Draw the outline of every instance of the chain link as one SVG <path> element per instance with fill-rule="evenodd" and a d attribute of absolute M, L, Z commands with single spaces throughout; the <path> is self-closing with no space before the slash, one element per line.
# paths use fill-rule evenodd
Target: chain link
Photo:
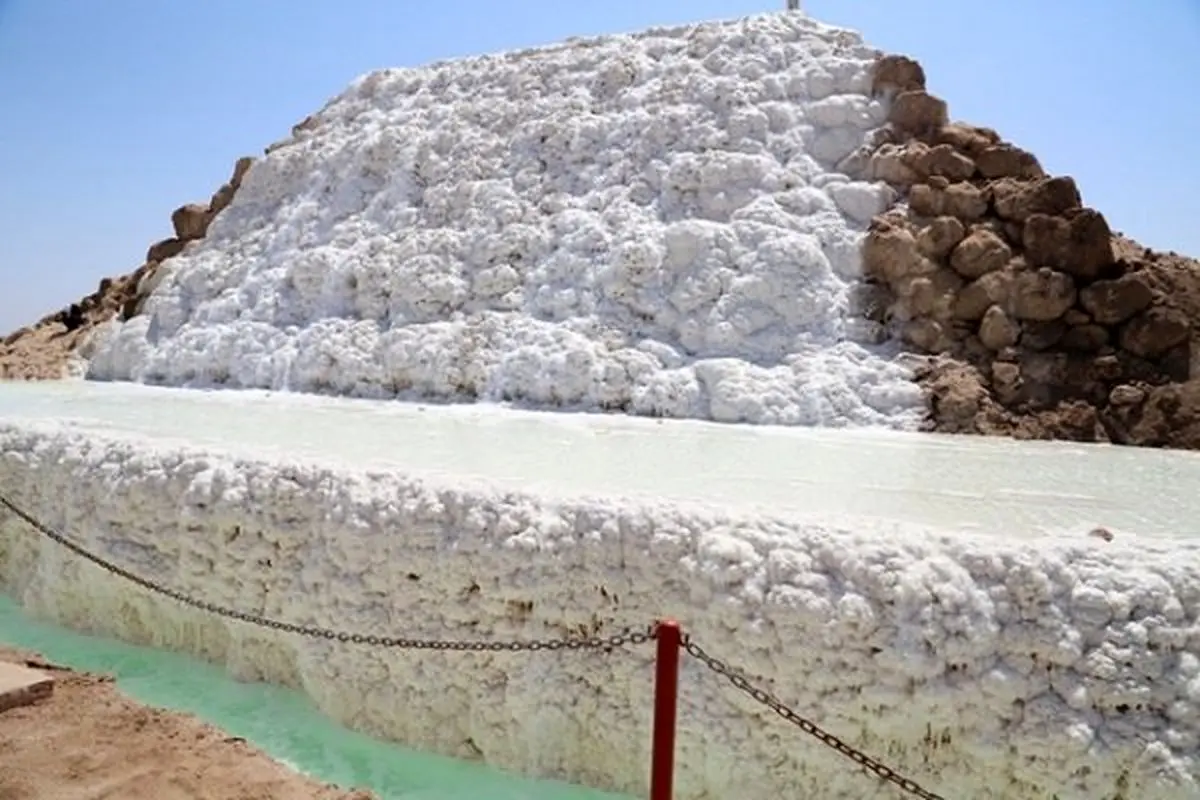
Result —
<path fill-rule="evenodd" d="M 222 617 L 269 629 L 321 640 L 393 649 L 481 652 L 528 652 L 574 650 L 608 650 L 630 645 L 639 645 L 655 639 L 658 633 L 655 625 L 640 631 L 629 628 L 610 636 L 569 637 L 525 640 L 446 640 L 397 637 L 334 630 L 317 626 L 287 622 L 233 609 L 191 596 L 135 574 L 124 568 L 90 552 L 61 533 L 47 526 L 0 495 L 0 504 L 41 534 L 78 556 L 131 583 L 190 607 Z"/>
<path fill-rule="evenodd" d="M 657 625 L 652 625 L 641 631 L 628 628 L 611 636 L 571 637 L 547 639 L 490 641 L 419 639 L 347 632 L 277 620 L 223 606 L 197 598 L 137 575 L 124 568 L 90 552 L 61 533 L 44 524 L 0 494 L 0 504 L 44 536 L 78 556 L 131 583 L 190 607 L 222 617 L 261 627 L 311 638 L 384 648 L 449 651 L 486 652 L 527 652 L 573 650 L 609 650 L 625 646 L 642 644 L 657 638 Z M 685 634 L 683 642 L 686 651 L 731 684 L 803 731 L 885 781 L 922 800 L 945 800 L 819 727 L 792 710 L 772 694 L 751 684 L 741 671 L 712 656 Z"/>
<path fill-rule="evenodd" d="M 712 671 L 726 679 L 729 683 L 801 730 L 885 781 L 892 783 L 908 794 L 926 800 L 946 800 L 941 796 L 931 792 L 882 763 L 851 746 L 838 737 L 825 731 L 814 723 L 798 714 L 771 693 L 750 683 L 743 672 L 714 657 L 685 635 L 683 639 L 685 650 Z"/>

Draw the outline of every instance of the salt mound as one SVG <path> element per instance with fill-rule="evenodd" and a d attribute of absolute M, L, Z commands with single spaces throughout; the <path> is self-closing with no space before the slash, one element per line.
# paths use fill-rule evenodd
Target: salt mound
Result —
<path fill-rule="evenodd" d="M 879 54 L 851 32 L 821 25 L 797 13 L 570 42 L 561 46 L 374 73 L 361 78 L 250 169 L 231 205 L 214 220 L 206 237 L 167 263 L 142 315 L 104 329 L 95 339 L 88 377 L 190 386 L 258 387 L 384 398 L 511 401 L 535 407 L 563 407 L 753 423 L 915 427 L 924 409 L 920 390 L 890 353 L 851 342 L 846 320 L 849 289 L 860 275 L 860 248 L 867 223 L 896 199 L 887 185 L 854 180 L 838 168 L 887 120 L 887 101 L 871 97 L 872 66 Z"/>

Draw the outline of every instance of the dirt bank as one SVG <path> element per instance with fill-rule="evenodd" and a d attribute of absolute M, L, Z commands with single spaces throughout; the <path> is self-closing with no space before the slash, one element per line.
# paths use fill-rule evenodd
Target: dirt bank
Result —
<path fill-rule="evenodd" d="M 123 696 L 108 677 L 75 672 L 52 664 L 38 656 L 0 645 L 0 660 L 29 666 L 55 676 L 54 690 L 47 698 L 0 713 L 0 798 L 7 800 L 46 800 L 50 798 L 85 800 L 115 797 L 142 800 L 373 800 L 374 794 L 361 791 L 345 791 L 305 777 L 272 760 L 253 747 L 189 715 L 147 708 Z"/>

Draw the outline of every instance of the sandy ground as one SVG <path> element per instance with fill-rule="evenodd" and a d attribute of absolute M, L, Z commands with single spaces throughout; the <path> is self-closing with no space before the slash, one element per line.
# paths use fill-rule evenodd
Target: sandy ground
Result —
<path fill-rule="evenodd" d="M 39 656 L 0 645 L 0 660 L 40 669 L 56 677 L 51 697 L 0 713 L 0 800 L 277 800 L 373 800 L 373 793 L 332 788 L 303 776 L 274 761 L 249 744 L 187 714 L 159 710 L 140 705 L 120 693 L 110 677 L 76 672 L 47 662 Z"/>

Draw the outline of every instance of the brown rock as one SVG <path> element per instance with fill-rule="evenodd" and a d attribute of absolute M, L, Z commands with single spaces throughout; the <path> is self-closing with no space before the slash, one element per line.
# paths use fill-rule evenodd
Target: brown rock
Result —
<path fill-rule="evenodd" d="M 1129 438 L 1132 443 L 1140 445 L 1181 447 L 1191 449 L 1200 448 L 1200 380 L 1154 387 L 1150 390 L 1141 410 L 1140 418 L 1131 426 Z"/>
<path fill-rule="evenodd" d="M 877 218 L 866 236 L 862 249 L 863 269 L 866 276 L 881 278 L 893 285 L 905 278 L 916 275 L 931 274 L 937 270 L 937 265 L 922 256 L 917 247 L 914 235 L 905 227 Z"/>
<path fill-rule="evenodd" d="M 933 219 L 921 229 L 917 236 L 917 247 L 920 253 L 926 257 L 935 260 L 940 260 L 946 257 L 964 238 L 966 234 L 966 227 L 961 221 L 954 217 L 942 216 Z"/>
<path fill-rule="evenodd" d="M 929 275 L 910 278 L 901 282 L 898 293 L 907 312 L 904 317 L 908 319 L 925 316 L 948 321 L 958 289 L 962 287 L 962 280 L 953 271 L 942 269 Z"/>
<path fill-rule="evenodd" d="M 936 132 L 933 138 L 934 144 L 948 144 L 958 151 L 967 155 L 972 158 L 976 158 L 989 147 L 1000 142 L 1000 137 L 996 132 L 990 129 L 958 123 L 952 123 L 944 126 Z"/>
<path fill-rule="evenodd" d="M 985 191 L 969 183 L 962 182 L 951 185 L 944 190 L 944 204 L 945 214 L 967 221 L 975 220 L 981 217 L 987 212 L 988 204 L 988 199 Z"/>
<path fill-rule="evenodd" d="M 948 122 L 948 110 L 946 102 L 922 90 L 901 91 L 893 100 L 889 115 L 889 120 L 899 133 L 919 137 L 929 135 Z"/>
<path fill-rule="evenodd" d="M 239 158 L 236 162 L 230 183 L 236 190 L 241 184 L 245 176 L 253 165 L 256 159 L 247 156 Z"/>
<path fill-rule="evenodd" d="M 1009 144 L 1002 143 L 989 146 L 981 150 L 975 157 L 975 163 L 981 175 L 986 179 L 1011 178 L 1035 179 L 1044 177 L 1044 173 L 1036 157 L 1026 151 Z"/>
<path fill-rule="evenodd" d="M 1004 220 L 1016 221 L 1023 209 L 1022 205 L 1027 187 L 1027 183 L 1016 179 L 1006 178 L 989 183 L 989 189 L 997 216 Z"/>
<path fill-rule="evenodd" d="M 977 370 L 970 366 L 950 359 L 946 359 L 935 363 L 923 381 L 929 393 L 930 413 L 937 430 L 952 433 L 975 433 L 980 431 L 980 420 L 989 412 L 990 398 L 983 379 Z"/>
<path fill-rule="evenodd" d="M 1018 319 L 1036 321 L 1050 321 L 1061 317 L 1075 302 L 1077 296 L 1074 283 L 1069 275 L 1044 267 L 1036 270 L 1028 270 L 1017 273 L 1015 277 L 1008 307 L 1011 314 Z"/>
<path fill-rule="evenodd" d="M 871 155 L 867 169 L 868 176 L 876 180 L 880 180 L 897 187 L 907 187 L 920 180 L 920 176 L 911 164 L 911 159 L 905 146 L 893 144 L 884 144 Z"/>
<path fill-rule="evenodd" d="M 874 66 L 872 86 L 872 93 L 876 95 L 891 92 L 923 91 L 926 87 L 926 76 L 922 67 L 916 60 L 900 55 L 890 55 L 879 58 Z"/>
<path fill-rule="evenodd" d="M 1032 214 L 1025 220 L 1022 239 L 1026 257 L 1032 264 L 1053 267 L 1085 280 L 1095 279 L 1105 269 L 1115 262 L 1109 226 L 1102 215 L 1091 209 L 1078 209 L 1067 212 L 1063 217 L 1037 213 Z"/>
<path fill-rule="evenodd" d="M 1059 215 L 1067 211 L 1081 206 L 1081 198 L 1073 179 L 1069 177 L 1053 177 L 1031 182 L 1008 178 L 994 181 L 990 186 L 996 213 L 1004 219 L 1022 222 L 1029 216 L 1036 213 Z"/>
<path fill-rule="evenodd" d="M 1070 327 L 1063 336 L 1059 344 L 1065 349 L 1083 352 L 1097 352 L 1108 344 L 1109 337 L 1108 332 L 1104 327 L 1094 324 L 1084 324 Z"/>
<path fill-rule="evenodd" d="M 315 129 L 318 125 L 318 121 L 316 115 L 309 115 L 291 127 L 291 132 L 293 137 L 297 137 L 303 132 Z"/>
<path fill-rule="evenodd" d="M 171 219 L 175 232 L 176 238 L 185 241 L 203 238 L 211 218 L 207 207 L 195 204 L 189 204 L 178 208 L 171 214 Z"/>
<path fill-rule="evenodd" d="M 1001 269 L 1008 263 L 1012 256 L 1011 248 L 997 235 L 986 229 L 981 228 L 975 230 L 957 245 L 950 256 L 950 264 L 959 274 L 968 279 L 976 279 L 987 273 Z"/>
<path fill-rule="evenodd" d="M 976 170 L 975 163 L 968 157 L 959 153 L 949 144 L 940 144 L 931 148 L 925 147 L 914 157 L 912 166 L 921 177 L 942 176 L 953 182 L 962 181 L 972 177 Z"/>
<path fill-rule="evenodd" d="M 991 305 L 1007 306 L 1011 294 L 1014 275 L 1006 270 L 986 274 L 963 288 L 958 294 L 953 307 L 953 315 L 956 319 L 971 321 L 981 319 Z"/>
<path fill-rule="evenodd" d="M 1000 306 L 992 305 L 985 312 L 980 323 L 978 334 L 982 344 L 991 350 L 998 351 L 1014 345 L 1018 340 L 1021 334 L 1021 327 L 1017 322 L 1009 318 Z"/>
<path fill-rule="evenodd" d="M 138 315 L 141 311 L 144 300 L 135 296 L 125 300 L 120 309 L 120 315 L 123 320 L 128 320 Z"/>
<path fill-rule="evenodd" d="M 927 318 L 913 319 L 904 326 L 902 334 L 904 340 L 915 347 L 929 353 L 939 353 L 950 349 L 953 345 L 953 340 L 945 326 L 941 323 L 935 320 Z"/>
<path fill-rule="evenodd" d="M 1091 284 L 1080 291 L 1080 303 L 1098 324 L 1112 325 L 1121 323 L 1150 306 L 1154 297 L 1153 292 L 1145 277 L 1139 274 L 1128 274 L 1114 280 L 1102 280 Z"/>
<path fill-rule="evenodd" d="M 997 398 L 1002 403 L 1009 406 L 1017 404 L 1021 396 L 1022 385 L 1020 367 L 1014 363 L 998 361 L 992 364 L 992 384 Z"/>
<path fill-rule="evenodd" d="M 1181 312 L 1165 307 L 1160 306 L 1150 308 L 1129 320 L 1121 330 L 1120 341 L 1122 348 L 1142 358 L 1154 358 L 1162 355 L 1176 346 L 1188 340 L 1191 332 L 1188 318 Z"/>
<path fill-rule="evenodd" d="M 157 242 L 149 248 L 146 257 L 146 262 L 161 262 L 180 254 L 186 246 L 186 242 L 177 238 L 172 238 Z"/>
<path fill-rule="evenodd" d="M 1109 395 L 1109 403 L 1115 406 L 1128 406 L 1137 405 L 1143 402 L 1146 397 L 1146 393 L 1143 389 L 1130 385 L 1123 384 L 1113 387 Z"/>
<path fill-rule="evenodd" d="M 941 187 L 937 178 L 931 178 L 929 183 L 912 185 L 908 199 L 911 209 L 918 215 L 927 217 L 952 216 L 964 221 L 973 221 L 979 219 L 986 213 L 988 206 L 987 194 L 981 189 L 966 182 L 951 184 Z"/>
<path fill-rule="evenodd" d="M 1037 411 L 1021 420 L 1013 434 L 1014 438 L 1025 439 L 1062 440 L 1085 442 L 1105 442 L 1109 441 L 1107 432 L 1100 420 L 1095 408 L 1086 402 L 1076 400 L 1062 402 L 1047 410 Z"/>
<path fill-rule="evenodd" d="M 226 183 L 213 194 L 208 207 L 209 216 L 214 216 L 224 210 L 232 201 L 238 188 L 232 184 Z"/>

